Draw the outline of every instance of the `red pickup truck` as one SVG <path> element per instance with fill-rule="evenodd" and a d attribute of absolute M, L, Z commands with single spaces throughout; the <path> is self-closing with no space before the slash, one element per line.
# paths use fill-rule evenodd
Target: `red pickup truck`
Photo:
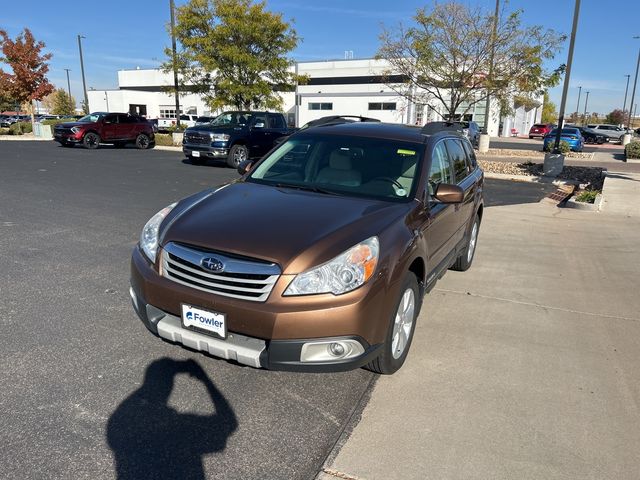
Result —
<path fill-rule="evenodd" d="M 140 149 L 152 148 L 155 144 L 154 130 L 152 124 L 142 117 L 125 113 L 112 113 L 96 112 L 85 116 L 74 122 L 62 123 L 54 126 L 54 140 L 58 142 L 65 147 L 72 147 L 77 144 L 81 144 L 86 148 L 93 149 L 98 148 L 100 143 L 110 143 L 118 147 L 122 147 L 129 143 L 135 143 L 136 147 Z"/>

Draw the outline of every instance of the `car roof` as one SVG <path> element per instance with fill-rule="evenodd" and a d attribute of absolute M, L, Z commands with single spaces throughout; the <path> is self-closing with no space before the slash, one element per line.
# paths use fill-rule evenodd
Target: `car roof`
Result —
<path fill-rule="evenodd" d="M 369 137 L 408 142 L 419 143 L 426 143 L 431 138 L 448 137 L 465 138 L 464 136 L 453 130 L 444 130 L 428 134 L 423 133 L 423 127 L 410 125 L 392 123 L 376 122 L 346 122 L 346 123 L 322 125 L 309 128 L 299 132 L 297 135 L 310 135 L 314 133 L 320 133 L 332 135 L 343 135 L 347 136 L 351 135 L 363 137 Z"/>

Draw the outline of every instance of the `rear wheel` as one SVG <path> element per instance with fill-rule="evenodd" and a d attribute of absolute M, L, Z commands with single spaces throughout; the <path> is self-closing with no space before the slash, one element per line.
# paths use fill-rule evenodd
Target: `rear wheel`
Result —
<path fill-rule="evenodd" d="M 241 163 L 249 158 L 249 153 L 247 148 L 245 145 L 235 144 L 231 149 L 228 156 L 227 161 L 228 165 L 233 168 L 237 168 Z"/>
<path fill-rule="evenodd" d="M 143 133 L 141 133 L 136 137 L 135 144 L 138 149 L 146 149 L 150 148 L 151 144 L 151 142 L 149 136 Z"/>
<path fill-rule="evenodd" d="M 82 142 L 84 147 L 88 149 L 97 149 L 99 145 L 100 141 L 100 139 L 99 135 L 93 132 L 88 132 L 84 137 Z"/>
<path fill-rule="evenodd" d="M 476 215 L 467 240 L 467 245 L 465 249 L 456 260 L 451 269 L 458 271 L 467 271 L 472 264 L 477 243 L 480 221 L 480 217 Z"/>
<path fill-rule="evenodd" d="M 411 272 L 407 272 L 404 279 L 395 311 L 390 320 L 387 333 L 381 354 L 365 367 L 371 371 L 382 374 L 394 374 L 404 363 L 410 347 L 415 330 L 416 320 L 419 313 L 422 301 L 416 276 Z"/>

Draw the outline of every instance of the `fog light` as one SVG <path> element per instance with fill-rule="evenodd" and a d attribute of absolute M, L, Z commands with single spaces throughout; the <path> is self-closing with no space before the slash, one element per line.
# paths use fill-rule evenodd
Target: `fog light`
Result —
<path fill-rule="evenodd" d="M 320 362 L 333 362 L 353 358 L 363 354 L 365 350 L 362 344 L 356 340 L 350 339 L 342 339 L 335 341 L 313 341 L 303 344 L 300 355 L 300 361 L 305 363 Z"/>
<path fill-rule="evenodd" d="M 329 346 L 330 353 L 335 356 L 337 357 L 341 357 L 345 353 L 345 349 L 343 345 L 339 343 L 331 343 Z"/>

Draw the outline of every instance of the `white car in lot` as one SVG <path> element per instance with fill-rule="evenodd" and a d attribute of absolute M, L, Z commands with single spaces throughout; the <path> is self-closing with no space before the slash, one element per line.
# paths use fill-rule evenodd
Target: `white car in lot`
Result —
<path fill-rule="evenodd" d="M 627 131 L 626 129 L 616 125 L 608 124 L 590 124 L 586 127 L 595 131 L 595 133 L 604 135 L 609 138 L 610 141 L 622 141 L 622 137 Z"/>
<path fill-rule="evenodd" d="M 175 118 L 158 118 L 158 131 L 166 130 L 172 127 L 175 127 L 177 122 Z M 185 127 L 190 127 L 195 126 L 198 116 L 190 114 L 184 114 L 180 116 L 180 122 L 181 126 Z"/>

